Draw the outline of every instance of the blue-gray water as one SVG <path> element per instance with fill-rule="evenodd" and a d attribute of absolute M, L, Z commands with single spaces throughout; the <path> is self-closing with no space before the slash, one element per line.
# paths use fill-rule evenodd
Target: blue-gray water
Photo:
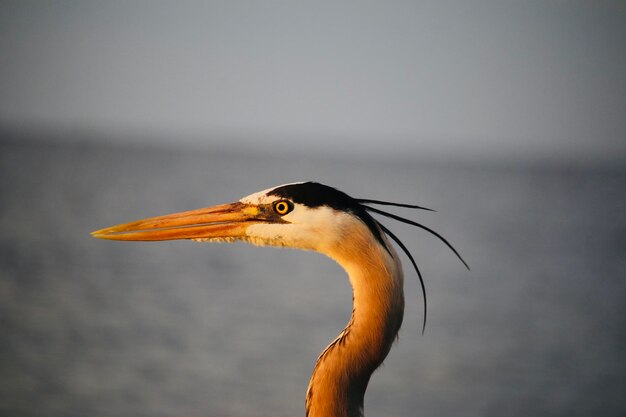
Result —
<path fill-rule="evenodd" d="M 131 243 L 100 241 L 88 236 L 95 229 L 139 218 L 233 201 L 254 191 L 287 182 L 311 178 L 337 187 L 355 196 L 411 202 L 438 209 L 437 213 L 397 211 L 442 232 L 459 250 L 473 267 L 469 273 L 437 239 L 407 225 L 386 221 L 413 252 L 426 278 L 430 315 L 425 334 L 420 334 L 422 301 L 417 280 L 405 261 L 407 310 L 401 336 L 384 365 L 373 377 L 366 396 L 366 416 L 626 416 L 626 169 L 508 165 L 466 166 L 404 161 L 301 157 L 206 150 L 192 152 L 93 145 L 45 144 L 4 139 L 0 144 L 0 416 L 303 416 L 307 382 L 319 351 L 346 325 L 351 309 L 351 291 L 342 269 L 320 254 L 243 245 L 216 245 L 187 242 Z"/>

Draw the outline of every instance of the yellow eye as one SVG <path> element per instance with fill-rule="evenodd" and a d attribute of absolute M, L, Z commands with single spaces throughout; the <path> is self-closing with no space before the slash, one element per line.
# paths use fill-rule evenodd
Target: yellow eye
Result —
<path fill-rule="evenodd" d="M 273 204 L 273 208 L 276 213 L 280 215 L 284 215 L 288 213 L 293 209 L 293 205 L 290 201 L 286 200 L 279 200 Z"/>

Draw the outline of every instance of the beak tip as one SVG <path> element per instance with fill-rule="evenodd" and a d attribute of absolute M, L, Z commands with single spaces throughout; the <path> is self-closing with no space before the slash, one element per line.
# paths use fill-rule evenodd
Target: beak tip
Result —
<path fill-rule="evenodd" d="M 108 232 L 107 234 L 107 229 L 102 229 L 91 232 L 90 234 L 92 237 L 100 239 L 107 239 L 107 237 L 109 234 Z"/>

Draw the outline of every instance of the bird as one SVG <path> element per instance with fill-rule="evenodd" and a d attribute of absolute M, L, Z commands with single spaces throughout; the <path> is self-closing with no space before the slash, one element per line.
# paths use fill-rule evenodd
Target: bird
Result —
<path fill-rule="evenodd" d="M 305 409 L 307 417 L 363 417 L 364 396 L 371 376 L 387 356 L 398 335 L 404 316 L 404 275 L 401 261 L 391 241 L 395 242 L 408 257 L 418 276 L 424 301 L 422 334 L 426 324 L 426 292 L 423 278 L 414 258 L 402 241 L 372 215 L 381 215 L 422 229 L 432 234 L 446 244 L 469 270 L 468 265 L 453 246 L 437 232 L 419 223 L 381 209 L 381 205 L 435 211 L 422 206 L 378 200 L 354 198 L 337 189 L 317 182 L 308 181 L 285 184 L 254 193 L 235 202 L 135 221 L 98 230 L 92 233 L 95 238 L 125 241 L 157 241 L 187 239 L 200 242 L 227 242 L 242 241 L 261 246 L 286 247 L 320 252 L 337 262 L 347 273 L 353 292 L 353 310 L 348 324 L 318 357 L 306 392 Z"/>

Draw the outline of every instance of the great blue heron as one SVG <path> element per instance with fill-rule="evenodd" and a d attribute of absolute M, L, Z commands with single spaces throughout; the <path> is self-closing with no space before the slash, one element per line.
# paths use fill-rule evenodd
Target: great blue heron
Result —
<path fill-rule="evenodd" d="M 353 289 L 353 312 L 348 325 L 319 356 L 308 387 L 306 398 L 306 415 L 310 417 L 362 417 L 364 396 L 370 377 L 387 355 L 401 325 L 404 309 L 403 276 L 402 265 L 388 237 L 395 241 L 408 256 L 418 275 L 424 297 L 424 326 L 426 322 L 426 300 L 423 280 L 413 257 L 401 241 L 369 213 L 375 213 L 422 228 L 438 237 L 467 265 L 453 247 L 440 235 L 425 226 L 371 206 L 386 205 L 429 210 L 421 206 L 366 199 L 355 199 L 331 187 L 313 182 L 303 182 L 283 185 L 249 195 L 238 202 L 146 219 L 98 230 L 92 234 L 98 238 L 131 241 L 154 241 L 184 239 L 206 242 L 230 242 L 239 240 L 261 245 L 288 247 L 321 252 L 338 262 L 346 271 Z"/>

